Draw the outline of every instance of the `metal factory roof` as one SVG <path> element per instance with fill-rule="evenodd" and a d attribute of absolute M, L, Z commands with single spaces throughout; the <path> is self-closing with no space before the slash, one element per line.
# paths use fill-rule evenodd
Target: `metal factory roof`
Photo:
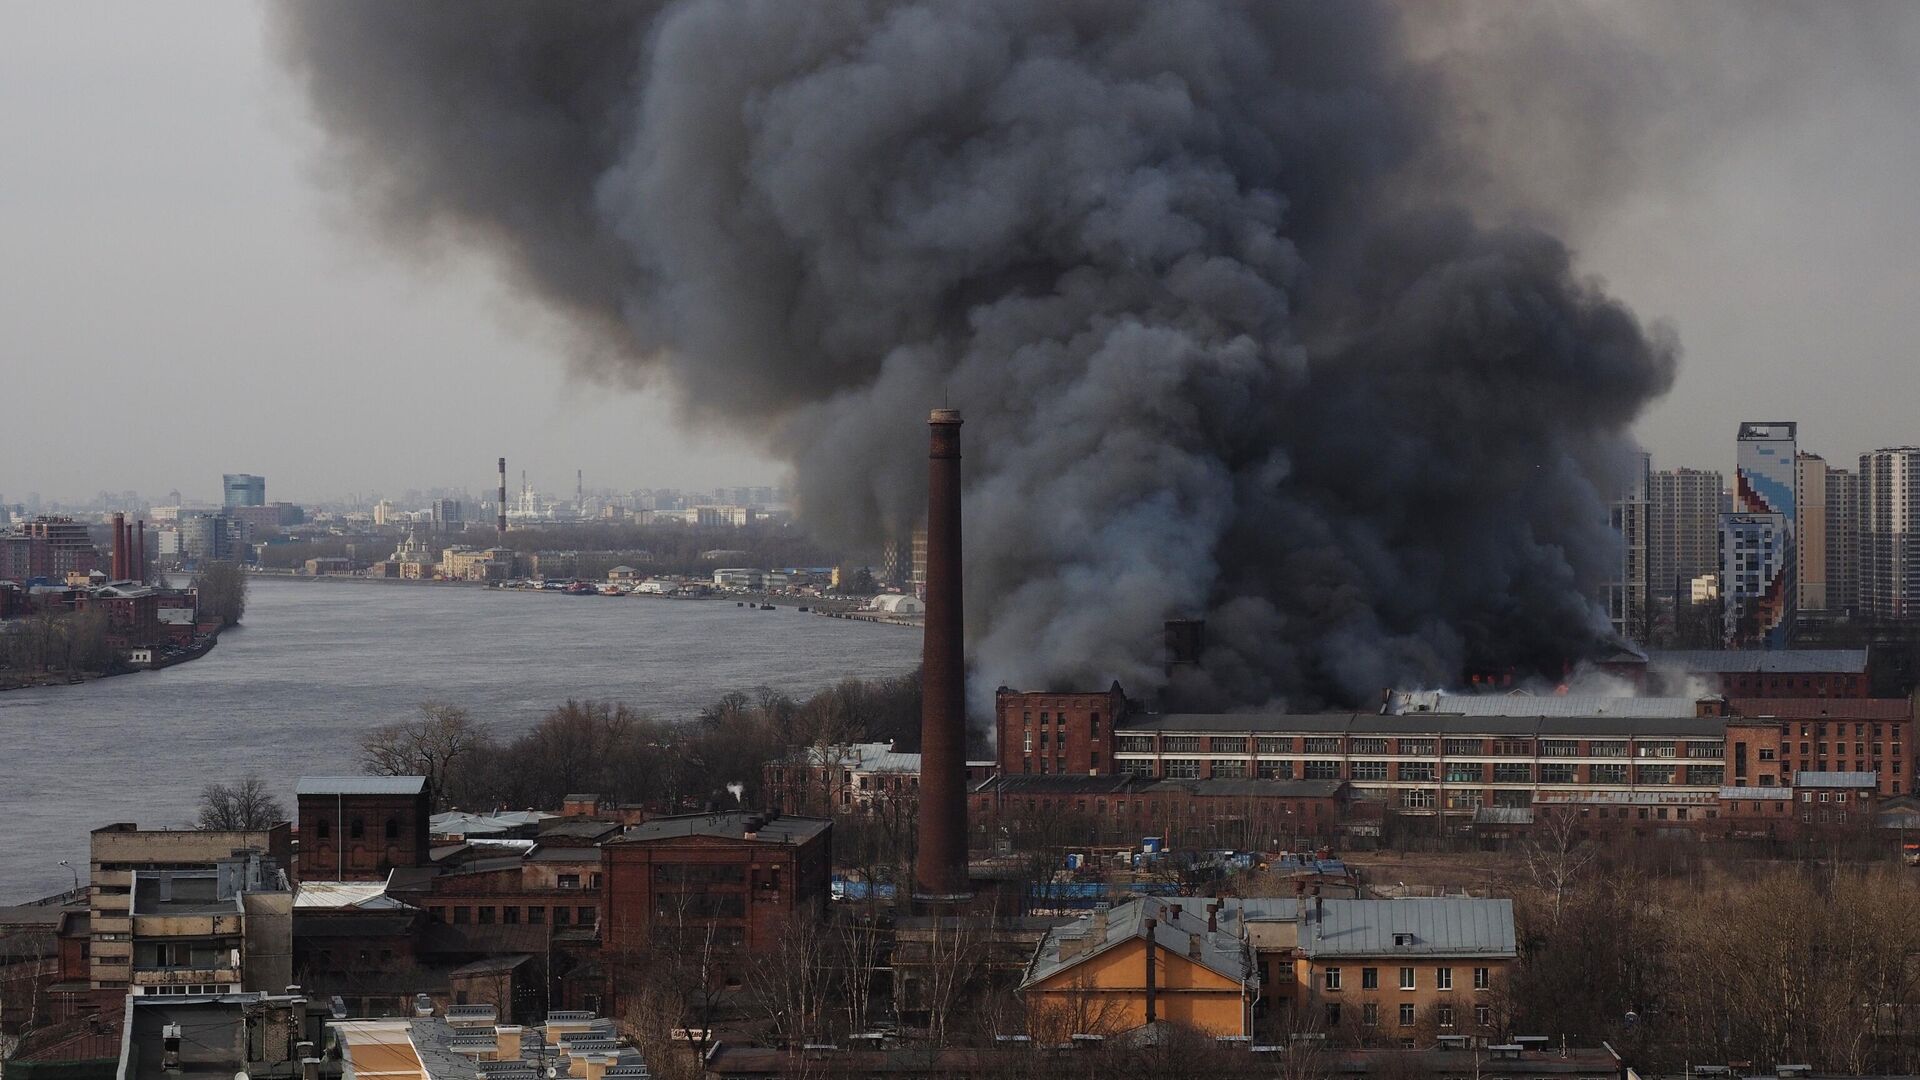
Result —
<path fill-rule="evenodd" d="M 433 815 L 430 820 L 431 831 L 437 836 L 483 836 L 533 828 L 542 820 L 553 815 L 538 811 L 504 811 L 489 813 L 477 813 L 452 811 Z"/>
<path fill-rule="evenodd" d="M 1512 900 L 1501 899 L 1449 898 L 1405 898 L 1385 900 L 1359 900 L 1334 898 L 1306 906 L 1298 938 L 1301 950 L 1311 958 L 1431 956 L 1512 958 L 1517 955 Z"/>
<path fill-rule="evenodd" d="M 743 840 L 748 838 L 749 825 L 757 823 L 752 839 L 765 843 L 799 843 L 813 838 L 830 827 L 830 822 L 815 818 L 781 815 L 775 816 L 759 815 L 743 811 L 721 813 L 697 813 L 656 818 L 629 829 L 623 835 L 607 842 L 611 844 L 635 843 L 698 836 Z"/>
<path fill-rule="evenodd" d="M 1720 789 L 1719 796 L 1722 800 L 1769 801 L 1792 801 L 1792 789 L 1784 787 L 1735 786 L 1725 786 Z"/>
<path fill-rule="evenodd" d="M 1790 649 L 1786 650 L 1655 650 L 1648 653 L 1649 669 L 1695 673 L 1819 673 L 1864 674 L 1868 666 L 1868 651 L 1864 649 Z"/>
<path fill-rule="evenodd" d="M 1877 787 L 1877 773 L 1869 771 L 1802 771 L 1794 774 L 1793 781 L 1796 788 L 1847 788 L 1871 789 Z"/>
<path fill-rule="evenodd" d="M 304 881 L 298 884 L 292 904 L 297 911 L 347 909 L 370 910 L 410 910 L 408 906 L 386 895 L 386 881 Z"/>
<path fill-rule="evenodd" d="M 300 778 L 296 783 L 295 796 L 372 795 L 418 795 L 425 790 L 427 778 L 423 776 L 312 776 Z"/>
<path fill-rule="evenodd" d="M 1592 736 L 1706 738 L 1723 735 L 1725 720 L 1719 717 L 1555 716 L 1467 716 L 1445 713 L 1411 713 L 1400 715 L 1363 713 L 1293 714 L 1251 713 L 1153 714 L 1137 716 L 1115 730 L 1117 734 L 1160 732 L 1236 735 L 1255 734 L 1337 734 L 1420 737 L 1425 736 L 1485 736 L 1570 737 Z"/>
<path fill-rule="evenodd" d="M 1912 701 L 1908 698 L 1881 699 L 1875 698 L 1736 698 L 1729 701 L 1730 710 L 1743 718 L 1865 721 L 1909 719 L 1912 715 Z"/>
<path fill-rule="evenodd" d="M 1390 707 L 1394 714 L 1429 713 L 1475 716 L 1556 717 L 1576 716 L 1581 717 L 1616 716 L 1647 718 L 1684 718 L 1697 716 L 1699 703 L 1691 697 L 1626 697 L 1591 695 L 1465 694 L 1395 691 Z"/>
<path fill-rule="evenodd" d="M 1153 918 L 1152 939 L 1169 961 L 1176 957 L 1192 960 L 1225 978 L 1240 982 L 1252 975 L 1252 961 L 1246 945 L 1234 934 L 1208 933 L 1202 898 L 1169 901 L 1158 897 L 1141 897 L 1112 906 L 1103 919 L 1098 912 L 1049 931 L 1035 952 L 1021 986 L 1026 989 L 1127 941 L 1147 938 L 1146 919 Z"/>

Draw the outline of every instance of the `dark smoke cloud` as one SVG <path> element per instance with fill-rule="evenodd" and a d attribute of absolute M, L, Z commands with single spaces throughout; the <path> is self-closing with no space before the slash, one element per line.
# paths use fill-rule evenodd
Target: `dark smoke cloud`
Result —
<path fill-rule="evenodd" d="M 1159 685 L 1162 620 L 1203 614 L 1210 620 L 1206 676 L 1181 690 L 1202 705 L 1358 700 L 1393 682 L 1451 682 L 1466 665 L 1555 670 L 1604 638 L 1606 621 L 1588 598 L 1614 556 L 1605 503 L 1631 450 L 1622 433 L 1643 405 L 1670 385 L 1676 350 L 1577 273 L 1566 245 L 1538 227 L 1483 218 L 1526 202 L 1501 196 L 1500 168 L 1464 139 L 1458 74 L 1423 57 L 1393 9 L 1354 4 L 977 0 L 961 3 L 686 2 L 661 5 L 393 5 L 370 1 L 278 6 L 279 40 L 366 204 L 400 243 L 468 242 L 496 254 L 517 282 L 587 331 L 580 363 L 605 377 L 661 380 L 694 415 L 758 437 L 795 464 L 803 513 L 812 526 L 867 544 L 910 528 L 922 499 L 926 408 L 946 402 L 966 413 L 968 601 L 976 686 Z"/>

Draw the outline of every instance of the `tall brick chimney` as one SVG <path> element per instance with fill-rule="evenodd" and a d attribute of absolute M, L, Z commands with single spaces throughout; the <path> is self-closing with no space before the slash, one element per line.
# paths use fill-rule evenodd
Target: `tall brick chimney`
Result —
<path fill-rule="evenodd" d="M 111 578 L 116 581 L 128 579 L 127 527 L 124 513 L 115 512 L 112 519 L 114 531 L 111 565 Z"/>
<path fill-rule="evenodd" d="M 926 535 L 926 608 L 923 644 L 922 766 L 919 789 L 917 852 L 915 868 L 915 899 L 930 904 L 959 901 L 968 897 L 965 762 L 966 717 L 965 708 L 961 550 L 961 416 L 957 410 L 937 409 L 930 414 L 929 495 Z"/>

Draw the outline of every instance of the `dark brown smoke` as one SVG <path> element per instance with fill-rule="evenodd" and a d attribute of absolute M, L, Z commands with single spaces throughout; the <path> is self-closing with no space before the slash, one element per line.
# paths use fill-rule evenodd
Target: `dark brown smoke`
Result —
<path fill-rule="evenodd" d="M 624 380 L 663 376 L 693 416 L 758 436 L 795 465 L 803 515 L 816 530 L 871 545 L 914 524 L 926 490 L 918 467 L 923 409 L 945 400 L 969 417 L 967 615 L 976 686 L 1158 686 L 1165 619 L 1205 616 L 1208 652 L 1183 689 L 1191 700 L 1225 705 L 1362 699 L 1392 681 L 1446 682 L 1464 667 L 1557 670 L 1606 632 L 1590 593 L 1615 556 L 1605 511 L 1633 417 L 1671 382 L 1676 350 L 1578 273 L 1566 244 L 1536 227 L 1482 220 L 1503 172 L 1449 90 L 1462 81 L 1413 48 L 1394 7 L 1355 3 L 977 0 L 961 3 L 687 1 L 660 5 L 405 5 L 343 0 L 275 8 L 280 43 L 365 206 L 396 242 L 475 244 L 583 330 L 582 366 Z M 1618 124 L 1596 95 L 1592 113 L 1555 113 L 1553 129 L 1578 146 L 1585 126 Z"/>

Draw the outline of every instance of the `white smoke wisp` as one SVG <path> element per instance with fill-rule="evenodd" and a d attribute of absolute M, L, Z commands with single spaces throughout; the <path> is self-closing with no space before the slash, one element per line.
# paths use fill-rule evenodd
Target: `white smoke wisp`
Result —
<path fill-rule="evenodd" d="M 1592 591 L 1616 553 L 1605 506 L 1631 453 L 1628 425 L 1672 381 L 1678 348 L 1581 275 L 1565 242 L 1535 226 L 1480 220 L 1503 169 L 1463 132 L 1445 73 L 1412 47 L 1396 5 L 1359 3 L 981 0 L 958 3 L 719 0 L 549 7 L 477 2 L 456 10 L 342 0 L 272 8 L 279 42 L 364 207 L 391 243 L 480 245 L 519 287 L 581 330 L 580 366 L 611 381 L 668 386 L 693 420 L 729 426 L 793 463 L 804 520 L 831 539 L 874 548 L 911 530 L 924 503 L 926 409 L 946 403 L 966 414 L 966 602 L 974 687 L 1154 689 L 1164 683 L 1160 627 L 1172 616 L 1208 619 L 1204 662 L 1174 690 L 1193 707 L 1371 701 L 1382 686 L 1455 682 L 1463 669 L 1557 672 L 1608 636 Z M 1617 121 L 1596 86 L 1552 119 L 1572 147 Z"/>
<path fill-rule="evenodd" d="M 725 788 L 736 800 L 736 804 L 743 806 L 744 804 L 745 785 L 740 782 L 737 781 L 726 783 Z"/>

